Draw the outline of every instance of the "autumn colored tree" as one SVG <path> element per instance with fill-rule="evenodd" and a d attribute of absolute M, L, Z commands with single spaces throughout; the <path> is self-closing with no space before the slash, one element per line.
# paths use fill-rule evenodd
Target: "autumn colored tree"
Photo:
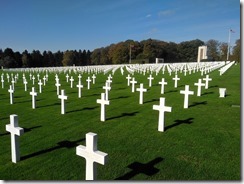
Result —
<path fill-rule="evenodd" d="M 64 53 L 62 62 L 63 66 L 73 66 L 71 65 L 75 64 L 75 56 L 74 51 L 70 51 L 68 50 L 65 52 Z"/>
<path fill-rule="evenodd" d="M 235 46 L 234 45 L 233 50 L 232 59 L 238 62 L 242 61 L 241 60 L 241 42 L 239 38 L 237 41 L 236 39 Z"/>

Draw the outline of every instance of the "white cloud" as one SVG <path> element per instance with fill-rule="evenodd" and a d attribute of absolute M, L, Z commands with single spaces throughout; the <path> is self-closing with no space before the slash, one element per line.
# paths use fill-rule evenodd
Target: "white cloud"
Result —
<path fill-rule="evenodd" d="M 148 18 L 152 16 L 153 15 L 150 14 L 146 15 L 146 18 Z"/>
<path fill-rule="evenodd" d="M 173 10 L 163 10 L 159 12 L 158 11 L 158 16 L 161 17 L 171 15 L 175 13 L 175 11 Z"/>

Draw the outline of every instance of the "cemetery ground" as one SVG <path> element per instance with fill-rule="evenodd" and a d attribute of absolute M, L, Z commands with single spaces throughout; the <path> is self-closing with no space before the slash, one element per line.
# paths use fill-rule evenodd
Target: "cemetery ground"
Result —
<path fill-rule="evenodd" d="M 131 93 L 131 86 L 127 86 L 127 70 L 122 77 L 119 69 L 114 73 L 109 95 L 110 105 L 106 105 L 106 122 L 100 122 L 100 104 L 96 103 L 96 99 L 100 99 L 108 74 L 98 73 L 96 80 L 96 84 L 92 84 L 88 91 L 86 81 L 88 74 L 84 73 L 81 80 L 84 86 L 81 98 L 78 98 L 78 90 L 76 86 L 78 82 L 78 74 L 71 73 L 75 79 L 73 89 L 66 81 L 65 74 L 60 72 L 59 77 L 61 85 L 60 89 L 64 89 L 67 96 L 65 114 L 60 114 L 60 100 L 57 96 L 55 82 L 55 73 L 49 73 L 48 83 L 43 88 L 43 92 L 39 94 L 37 81 L 34 85 L 37 93 L 36 109 L 32 109 L 30 92 L 33 83 L 28 79 L 28 91 L 25 93 L 22 79 L 22 75 L 20 71 L 18 82 L 15 87 L 14 104 L 9 104 L 9 83 L 5 80 L 4 89 L 0 88 L 0 179 L 5 180 L 85 180 L 85 159 L 76 155 L 76 146 L 85 144 L 86 133 L 93 132 L 98 135 L 98 150 L 108 153 L 108 162 L 104 165 L 97 165 L 98 180 L 218 180 L 241 180 L 241 148 L 240 144 L 241 132 L 240 126 L 241 120 L 239 106 L 241 101 L 240 92 L 240 65 L 233 65 L 228 71 L 221 76 L 217 70 L 208 74 L 213 79 L 209 83 L 209 89 L 202 88 L 202 96 L 196 96 L 197 88 L 194 84 L 202 77 L 200 72 L 184 76 L 183 72 L 179 74 L 178 88 L 174 88 L 173 72 L 171 76 L 166 72 L 163 76 L 161 72 L 157 75 L 153 74 L 152 88 L 148 86 L 148 72 L 146 75 L 135 73 L 134 77 L 137 81 L 136 89 L 142 82 L 147 91 L 144 95 L 144 103 L 139 105 L 139 92 Z M 20 138 L 20 144 L 21 160 L 15 164 L 11 162 L 11 150 L 10 135 L 5 129 L 6 124 L 9 124 L 9 118 L 10 114 L 17 114 L 19 118 L 19 126 L 24 128 L 24 133 Z M 159 105 L 159 97 L 165 97 L 165 105 L 172 107 L 172 112 L 165 112 L 165 132 L 158 132 L 158 111 L 153 110 L 153 105 Z M 189 96 L 189 108 L 184 110 L 183 105 L 184 97 L 180 92 L 186 85 L 190 85 L 190 90 L 194 91 L 194 95 Z M 165 87 L 165 94 L 160 94 L 161 87 L 158 83 L 163 77 L 168 84 Z M 219 98 L 219 87 L 227 88 L 227 97 Z M 30 76 L 26 74 L 26 79 Z"/>

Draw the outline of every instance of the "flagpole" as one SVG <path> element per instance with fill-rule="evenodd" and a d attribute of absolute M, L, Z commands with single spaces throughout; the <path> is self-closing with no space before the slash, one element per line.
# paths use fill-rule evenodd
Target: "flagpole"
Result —
<path fill-rule="evenodd" d="M 227 57 L 227 62 L 229 60 L 230 46 L 230 39 L 231 33 L 231 29 L 229 29 L 229 33 L 228 44 Z"/>

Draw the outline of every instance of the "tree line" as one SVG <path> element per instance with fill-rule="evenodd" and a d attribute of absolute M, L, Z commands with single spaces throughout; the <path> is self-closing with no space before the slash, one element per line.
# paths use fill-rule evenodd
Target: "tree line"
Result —
<path fill-rule="evenodd" d="M 226 60 L 228 47 L 227 43 L 211 39 L 206 42 L 197 39 L 189 41 L 185 41 L 180 43 L 168 42 L 152 39 L 148 39 L 139 42 L 132 40 L 128 40 L 107 46 L 95 49 L 92 52 L 88 50 L 72 50 L 60 51 L 53 53 L 50 51 L 45 51 L 42 53 L 38 50 L 33 50 L 30 54 L 26 49 L 23 53 L 15 52 L 10 48 L 6 48 L 4 51 L 0 48 L 0 66 L 5 68 L 38 67 L 69 66 L 103 65 L 106 64 L 125 64 L 130 62 L 135 63 L 154 63 L 156 58 L 163 58 L 165 63 L 182 62 L 197 62 L 198 46 L 207 45 L 208 49 L 208 61 L 222 61 Z M 240 39 L 235 41 L 235 46 L 231 50 L 229 60 L 233 60 L 240 61 Z"/>

